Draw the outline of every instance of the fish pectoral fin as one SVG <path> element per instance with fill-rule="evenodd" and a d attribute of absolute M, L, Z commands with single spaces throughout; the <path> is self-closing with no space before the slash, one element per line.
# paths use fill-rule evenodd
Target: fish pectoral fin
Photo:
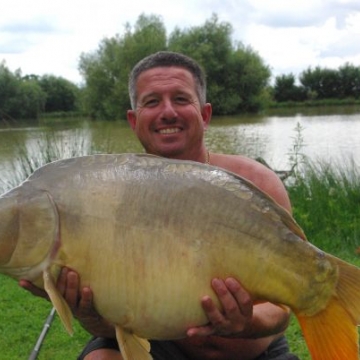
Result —
<path fill-rule="evenodd" d="M 148 340 L 139 337 L 125 330 L 118 326 L 116 326 L 116 335 L 120 350 L 124 360 L 151 360 L 153 359 L 150 353 L 150 344 Z"/>
<path fill-rule="evenodd" d="M 71 335 L 73 334 L 72 320 L 73 316 L 69 306 L 65 300 L 56 287 L 54 280 L 49 270 L 45 270 L 43 273 L 44 288 L 48 295 L 60 318 L 67 332 Z"/>

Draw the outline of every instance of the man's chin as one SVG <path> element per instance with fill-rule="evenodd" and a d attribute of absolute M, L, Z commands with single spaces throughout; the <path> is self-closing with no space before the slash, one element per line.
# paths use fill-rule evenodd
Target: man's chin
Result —
<path fill-rule="evenodd" d="M 167 148 L 169 149 L 159 149 L 152 153 L 155 155 L 168 158 L 180 158 L 183 153 L 183 151 L 178 149 L 171 149 Z"/>

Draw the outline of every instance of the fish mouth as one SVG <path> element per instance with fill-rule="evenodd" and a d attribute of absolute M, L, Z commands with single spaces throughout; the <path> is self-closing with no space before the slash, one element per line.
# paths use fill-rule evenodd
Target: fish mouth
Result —
<path fill-rule="evenodd" d="M 3 253 L 0 254 L 0 271 L 16 279 L 21 279 L 32 280 L 38 277 L 41 272 L 48 267 L 56 255 L 60 247 L 59 224 L 59 215 L 55 204 L 50 194 L 44 191 L 28 188 L 24 193 L 24 184 L 23 187 L 15 189 L 5 198 L 0 197 L 0 211 L 1 217 L 7 219 L 6 224 L 1 223 L 0 230 L 0 248 Z"/>

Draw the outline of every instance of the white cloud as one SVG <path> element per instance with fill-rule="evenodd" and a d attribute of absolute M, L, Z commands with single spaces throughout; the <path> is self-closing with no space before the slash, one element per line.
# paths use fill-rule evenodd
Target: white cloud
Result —
<path fill-rule="evenodd" d="M 2 0 L 0 20 L 0 62 L 4 59 L 11 70 L 21 68 L 24 74 L 33 73 L 38 74 L 51 73 L 77 82 L 82 81 L 77 69 L 80 53 L 97 50 L 101 39 L 123 33 L 126 21 L 133 26 L 141 13 L 161 16 L 169 34 L 177 25 L 180 29 L 201 25 L 215 12 L 221 21 L 229 22 L 234 27 L 234 39 L 252 47 L 273 70 L 274 75 L 292 72 L 296 74 L 311 66 L 319 66 L 337 67 L 347 62 L 360 66 L 360 46 L 358 41 L 360 33 L 360 2 L 355 0 L 224 0 L 220 2 L 216 0 L 154 0 L 150 3 L 144 0 L 131 1 L 107 0 L 75 0 L 68 4 L 58 0 Z"/>

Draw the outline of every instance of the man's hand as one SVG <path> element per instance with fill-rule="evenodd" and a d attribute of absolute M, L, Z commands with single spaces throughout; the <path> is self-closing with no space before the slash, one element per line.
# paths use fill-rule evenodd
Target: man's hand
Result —
<path fill-rule="evenodd" d="M 99 315 L 93 305 L 93 295 L 92 290 L 88 287 L 83 287 L 80 292 L 80 280 L 78 274 L 74 271 L 64 268 L 63 270 L 67 271 L 66 276 L 60 276 L 57 286 L 60 291 L 69 305 L 74 316 L 85 330 L 95 336 L 112 338 L 116 337 L 114 327 Z"/>
<path fill-rule="evenodd" d="M 84 328 L 88 332 L 95 336 L 107 337 L 111 338 L 115 337 L 114 327 L 98 314 L 93 305 L 93 293 L 89 287 L 85 287 L 80 290 L 80 280 L 78 274 L 74 271 L 64 267 L 61 271 L 57 281 L 57 288 L 68 304 L 74 316 Z M 48 300 L 50 299 L 45 291 L 34 286 L 31 282 L 24 280 L 20 280 L 19 285 L 36 296 L 39 296 Z"/>
<path fill-rule="evenodd" d="M 251 297 L 240 284 L 240 283 L 233 278 L 227 278 L 226 280 L 216 279 L 212 279 L 212 286 L 222 306 L 223 311 L 220 311 L 209 296 L 204 296 L 201 302 L 204 310 L 209 320 L 209 324 L 204 326 L 191 328 L 186 332 L 189 337 L 197 335 L 204 336 L 214 335 L 225 336 L 240 336 L 241 333 L 249 333 L 251 330 L 251 322 L 253 314 L 253 303 Z"/>
<path fill-rule="evenodd" d="M 20 287 L 28 291 L 33 295 L 49 300 L 49 298 L 45 290 L 41 289 L 37 287 L 27 280 L 25 280 L 21 279 L 19 282 Z"/>

